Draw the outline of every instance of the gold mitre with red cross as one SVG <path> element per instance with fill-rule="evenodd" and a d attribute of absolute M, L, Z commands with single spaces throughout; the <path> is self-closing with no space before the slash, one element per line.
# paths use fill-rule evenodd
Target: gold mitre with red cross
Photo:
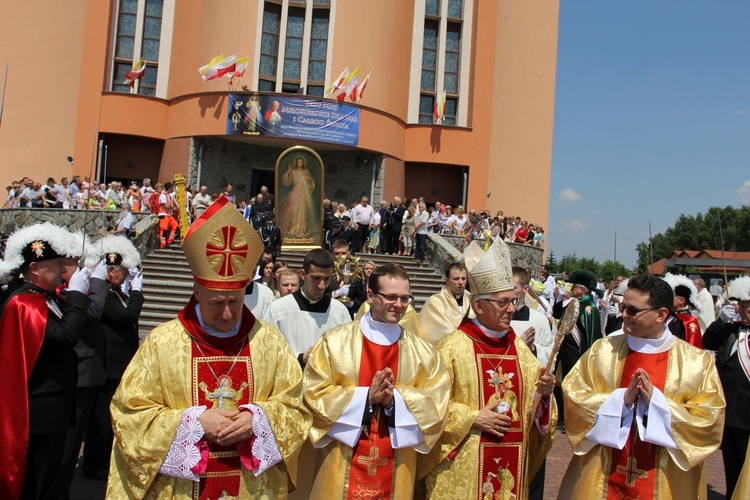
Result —
<path fill-rule="evenodd" d="M 235 290 L 245 288 L 254 276 L 256 264 L 263 251 L 264 246 L 257 232 L 249 222 L 245 220 L 233 204 L 224 196 L 220 196 L 218 200 L 210 205 L 192 224 L 183 239 L 182 246 L 196 283 L 211 290 Z"/>
<path fill-rule="evenodd" d="M 469 283 L 472 294 L 491 294 L 497 292 L 514 290 L 511 259 L 509 247 L 499 238 L 491 246 L 486 253 L 479 241 L 475 240 L 464 251 L 464 260 L 467 270 Z"/>

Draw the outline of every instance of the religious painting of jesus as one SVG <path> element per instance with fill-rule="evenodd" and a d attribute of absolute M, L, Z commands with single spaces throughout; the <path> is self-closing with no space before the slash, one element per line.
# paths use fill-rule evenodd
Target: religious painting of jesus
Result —
<path fill-rule="evenodd" d="M 276 191 L 279 201 L 277 207 L 277 225 L 280 227 L 283 247 L 312 248 L 323 246 L 323 189 L 324 167 L 320 156 L 312 149 L 301 146 L 295 146 L 284 151 L 279 157 L 276 163 Z"/>

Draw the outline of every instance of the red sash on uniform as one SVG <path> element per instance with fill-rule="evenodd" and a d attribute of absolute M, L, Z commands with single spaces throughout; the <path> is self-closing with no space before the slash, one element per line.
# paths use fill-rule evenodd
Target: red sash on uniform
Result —
<path fill-rule="evenodd" d="M 479 394 L 478 398 L 480 408 L 496 401 L 498 397 L 502 400 L 498 408 L 506 408 L 503 412 L 511 417 L 511 427 L 502 439 L 490 434 L 482 433 L 480 439 L 478 478 L 479 491 L 477 497 L 484 498 L 488 494 L 495 498 L 510 498 L 514 495 L 519 496 L 525 481 L 524 431 L 527 414 L 523 406 L 526 389 L 514 341 L 516 336 L 511 328 L 504 337 L 497 339 L 488 337 L 472 321 L 466 321 L 458 328 L 473 340 Z"/>
<path fill-rule="evenodd" d="M 254 401 L 254 385 L 252 365 L 248 334 L 255 323 L 255 318 L 247 308 L 243 308 L 242 322 L 236 336 L 224 339 L 210 336 L 201 328 L 195 312 L 195 302 L 193 298 L 181 312 L 178 317 L 189 333 L 199 341 L 203 354 L 198 350 L 195 342 L 191 342 L 192 350 L 191 372 L 193 405 L 218 409 L 221 403 L 225 410 L 236 411 L 240 406 Z M 207 441 L 209 453 L 207 468 L 200 476 L 199 491 L 199 499 L 216 499 L 227 495 L 235 497 L 239 495 L 241 479 L 241 466 L 240 445 L 222 446 Z M 247 338 L 239 356 L 234 364 L 244 338 Z M 249 450 L 249 446 L 242 449 Z M 218 380 L 214 376 L 214 371 Z"/>
<path fill-rule="evenodd" d="M 6 498 L 14 499 L 20 496 L 24 480 L 29 440 L 29 408 L 27 384 L 41 349 L 47 322 L 48 308 L 45 295 L 40 293 L 24 293 L 13 296 L 6 305 L 0 320 L 0 364 L 3 368 L 3 381 L 0 385 L 0 400 L 8 402 L 15 401 L 10 410 L 0 412 L 0 442 L 4 444 L 0 456 L 0 489 Z"/>
<path fill-rule="evenodd" d="M 643 442 L 638 435 L 636 419 L 634 417 L 626 446 L 621 450 L 612 447 L 611 456 L 611 465 L 607 498 L 619 500 L 625 498 L 654 498 L 655 463 L 656 457 L 655 449 L 657 445 Z M 646 369 L 654 387 L 663 392 L 668 362 L 669 352 L 649 354 L 629 350 L 624 366 L 620 384 L 621 389 L 629 386 L 633 375 L 638 368 Z M 639 398 L 636 404 L 644 404 Z"/>
<path fill-rule="evenodd" d="M 347 486 L 347 499 L 368 498 L 391 498 L 394 467 L 394 451 L 391 446 L 390 435 L 383 409 L 379 404 L 373 408 L 373 415 L 369 427 L 363 430 L 358 442 L 354 447 Z M 370 387 L 375 373 L 389 367 L 397 381 L 398 357 L 399 350 L 397 342 L 387 346 L 378 345 L 363 336 L 363 342 L 358 387 Z"/>
<path fill-rule="evenodd" d="M 702 337 L 699 323 L 696 317 L 691 314 L 683 313 L 675 313 L 675 317 L 683 323 L 685 331 L 685 341 L 699 348 L 703 349 L 702 342 Z"/>

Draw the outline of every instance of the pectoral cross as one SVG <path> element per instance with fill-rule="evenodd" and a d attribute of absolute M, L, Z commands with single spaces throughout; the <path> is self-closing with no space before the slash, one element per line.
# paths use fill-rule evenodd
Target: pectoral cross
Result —
<path fill-rule="evenodd" d="M 377 474 L 377 467 L 387 465 L 388 460 L 384 458 L 379 458 L 379 450 L 376 446 L 372 446 L 368 457 L 361 456 L 357 458 L 358 463 L 362 464 L 367 466 L 367 472 L 369 476 L 373 477 Z"/>
<path fill-rule="evenodd" d="M 210 400 L 218 400 L 218 409 L 224 410 L 224 399 L 233 400 L 235 393 L 235 391 L 230 388 L 223 387 L 223 385 L 219 385 L 216 390 L 212 393 L 208 394 L 207 397 Z"/>
<path fill-rule="evenodd" d="M 627 467 L 621 466 L 621 465 L 616 467 L 616 472 L 617 472 L 625 476 L 626 480 L 626 485 L 630 487 L 634 486 L 637 479 L 642 478 L 647 478 L 648 475 L 646 470 L 642 470 L 637 468 L 637 461 L 634 457 L 630 456 L 627 460 Z"/>

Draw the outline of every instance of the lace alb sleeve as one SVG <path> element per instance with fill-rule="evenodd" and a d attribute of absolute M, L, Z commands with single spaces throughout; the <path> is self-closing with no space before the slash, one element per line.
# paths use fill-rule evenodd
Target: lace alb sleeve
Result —
<path fill-rule="evenodd" d="M 202 461 L 207 462 L 208 446 L 200 446 L 199 442 L 204 434 L 204 430 L 198 419 L 206 409 L 206 406 L 196 406 L 188 408 L 184 411 L 175 437 L 164 461 L 159 471 L 162 474 L 198 482 L 200 470 L 196 468 Z M 206 457 L 202 460 L 204 453 Z"/>
<path fill-rule="evenodd" d="M 269 422 L 263 410 L 260 406 L 251 403 L 246 405 L 241 405 L 241 408 L 251 411 L 253 414 L 253 437 L 247 442 L 237 444 L 238 449 L 242 463 L 248 469 L 252 470 L 254 475 L 258 476 L 271 467 L 282 461 L 282 456 L 277 445 Z M 251 456 L 246 453 L 249 444 Z"/>

